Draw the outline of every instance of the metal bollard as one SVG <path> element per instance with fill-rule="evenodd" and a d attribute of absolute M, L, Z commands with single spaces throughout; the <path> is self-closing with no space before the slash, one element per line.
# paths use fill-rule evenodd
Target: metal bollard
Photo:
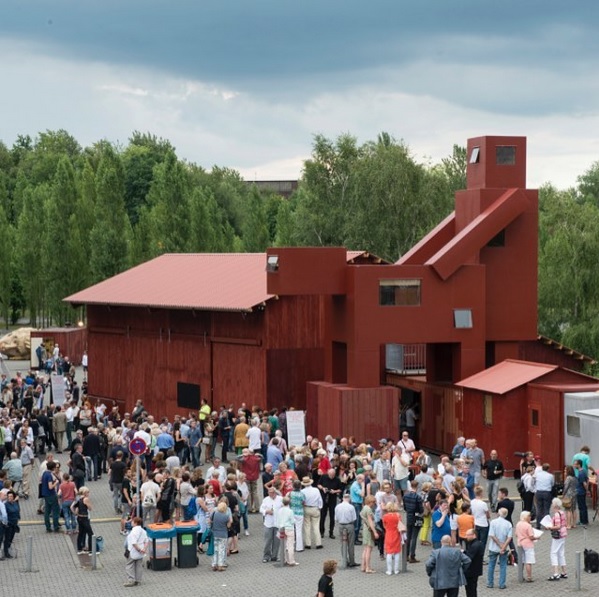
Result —
<path fill-rule="evenodd" d="M 96 571 L 97 567 L 97 550 L 96 539 L 96 535 L 92 535 L 92 540 L 91 561 L 91 569 Z"/>
<path fill-rule="evenodd" d="M 402 559 L 402 566 L 401 571 L 402 573 L 406 573 L 408 569 L 407 561 L 408 557 L 408 545 L 406 540 L 402 545 L 401 557 Z"/>
<path fill-rule="evenodd" d="M 522 548 L 523 547 L 518 546 L 517 548 L 518 560 L 518 582 L 523 583 L 524 581 L 524 552 Z"/>
<path fill-rule="evenodd" d="M 38 570 L 34 570 L 32 562 L 33 562 L 33 536 L 29 535 L 26 540 L 25 564 L 25 568 L 21 572 L 25 573 L 38 572 Z"/>
<path fill-rule="evenodd" d="M 581 552 L 576 550 L 575 555 L 575 591 L 581 591 L 582 561 Z"/>

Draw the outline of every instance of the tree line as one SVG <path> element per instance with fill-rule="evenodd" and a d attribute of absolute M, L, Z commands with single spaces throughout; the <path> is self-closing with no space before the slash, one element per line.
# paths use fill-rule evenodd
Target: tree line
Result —
<path fill-rule="evenodd" d="M 71 308 L 61 302 L 64 297 L 166 252 L 262 252 L 269 246 L 343 246 L 355 250 L 365 250 L 394 262 L 453 209 L 454 192 L 466 186 L 466 151 L 456 144 L 446 158 L 437 163 L 416 161 L 407 144 L 385 133 L 361 145 L 350 133 L 331 139 L 321 135 L 314 136 L 311 157 L 305 161 L 297 191 L 288 200 L 246 183 L 234 169 L 216 166 L 209 170 L 179 158 L 171 142 L 147 133 L 134 132 L 124 147 L 102 140 L 84 148 L 66 130 L 41 132 L 35 139 L 20 135 L 10 148 L 0 141 L 0 319 L 9 322 L 26 315 L 33 325 L 62 324 L 74 318 Z M 539 331 L 586 354 L 599 357 L 599 274 L 595 264 L 599 251 L 599 162 L 579 177 L 576 187 L 561 191 L 547 184 L 540 189 L 539 291 Z"/>

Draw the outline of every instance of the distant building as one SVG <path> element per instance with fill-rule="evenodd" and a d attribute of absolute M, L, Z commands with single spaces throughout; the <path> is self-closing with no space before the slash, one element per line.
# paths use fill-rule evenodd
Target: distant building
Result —
<path fill-rule="evenodd" d="M 274 180 L 272 181 L 245 181 L 248 186 L 254 185 L 261 191 L 271 191 L 285 198 L 289 198 L 298 187 L 298 180 L 282 180 L 280 181 Z"/>

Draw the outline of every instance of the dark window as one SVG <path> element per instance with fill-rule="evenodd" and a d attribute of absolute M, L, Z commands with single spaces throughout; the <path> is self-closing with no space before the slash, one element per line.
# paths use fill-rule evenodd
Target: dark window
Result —
<path fill-rule="evenodd" d="M 540 426 L 539 425 L 539 411 L 536 409 L 531 409 L 531 426 L 536 427 Z"/>
<path fill-rule="evenodd" d="M 569 436 L 580 437 L 581 435 L 580 422 L 580 418 L 575 416 L 567 415 L 566 420 L 567 429 L 567 433 Z"/>
<path fill-rule="evenodd" d="M 381 306 L 415 306 L 420 305 L 420 293 L 421 281 L 412 279 L 402 279 L 398 280 L 379 280 L 379 302 Z"/>
<path fill-rule="evenodd" d="M 505 229 L 503 229 L 494 237 L 487 243 L 488 248 L 489 247 L 504 247 L 505 245 Z"/>
<path fill-rule="evenodd" d="M 516 146 L 496 146 L 496 165 L 515 165 L 516 161 Z"/>

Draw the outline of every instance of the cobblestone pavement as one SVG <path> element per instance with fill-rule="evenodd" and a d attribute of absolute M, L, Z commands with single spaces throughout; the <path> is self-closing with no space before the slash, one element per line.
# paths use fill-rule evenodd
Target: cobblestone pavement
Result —
<path fill-rule="evenodd" d="M 115 519 L 107 480 L 105 476 L 100 480 L 89 483 L 94 509 L 92 520 L 93 531 L 104 538 L 104 552 L 98 556 L 99 568 L 91 571 L 89 557 L 77 557 L 73 538 L 62 534 L 46 533 L 41 516 L 36 514 L 37 499 L 22 500 L 22 529 L 15 541 L 18 551 L 18 558 L 0 562 L 0 596 L 29 597 L 36 595 L 63 597 L 106 594 L 115 597 L 133 594 L 147 597 L 166 594 L 250 597 L 261 596 L 307 597 L 315 594 L 324 559 L 340 559 L 340 541 L 324 537 L 322 550 L 305 551 L 296 555 L 299 566 L 292 568 L 280 568 L 262 562 L 262 523 L 260 515 L 249 515 L 250 537 L 241 536 L 239 554 L 230 556 L 228 569 L 220 574 L 212 572 L 209 557 L 199 554 L 200 564 L 195 568 L 155 571 L 144 569 L 142 586 L 125 588 L 123 538 L 119 533 L 119 522 Z M 358 568 L 338 571 L 334 578 L 336 597 L 397 592 L 419 596 L 433 594 L 423 567 L 431 548 L 419 546 L 416 556 L 422 563 L 409 565 L 407 573 L 389 577 L 384 574 L 384 564 L 375 552 L 371 560 L 377 574 L 369 575 L 361 573 Z M 566 552 L 570 579 L 548 584 L 546 579 L 551 572 L 549 558 L 550 537 L 546 533 L 536 546 L 537 563 L 533 571 L 535 583 L 518 584 L 517 569 L 513 567 L 508 570 L 508 590 L 525 596 L 546 594 L 550 592 L 574 593 L 576 584 L 574 571 L 575 553 L 584 549 L 583 528 L 571 530 L 566 543 Z M 581 580 L 583 591 L 591 595 L 599 595 L 599 575 L 583 574 Z M 25 544 L 28 536 L 33 537 L 33 567 L 37 572 L 23 572 L 25 565 Z M 599 521 L 591 524 L 587 532 L 587 542 L 590 547 L 599 548 Z M 486 576 L 479 578 L 479 595 L 489 596 L 499 589 L 486 589 Z M 516 494 L 514 481 L 507 481 L 511 494 Z M 68 457 L 63 454 L 56 457 L 65 465 Z M 356 546 L 356 558 L 358 562 L 362 548 Z M 516 521 L 520 510 L 519 502 L 514 517 Z M 32 483 L 37 483 L 37 470 Z"/>

